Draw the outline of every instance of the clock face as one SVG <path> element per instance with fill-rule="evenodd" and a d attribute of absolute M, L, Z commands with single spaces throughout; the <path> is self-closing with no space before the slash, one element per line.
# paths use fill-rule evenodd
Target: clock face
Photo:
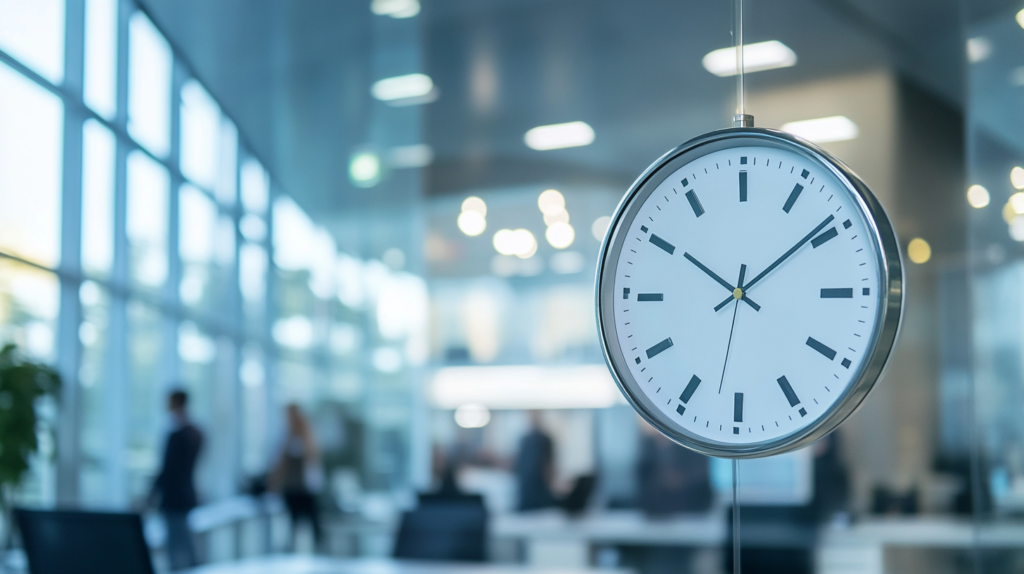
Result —
<path fill-rule="evenodd" d="M 824 434 L 852 412 L 878 376 L 894 339 L 901 295 L 898 251 L 885 219 L 882 226 L 855 185 L 825 157 L 787 140 L 762 140 L 748 135 L 701 146 L 666 160 L 641 182 L 620 208 L 603 251 L 599 290 L 600 323 L 609 361 L 626 395 L 648 420 L 672 438 L 707 453 L 728 456 L 757 456 L 787 450 Z M 893 316 L 893 263 L 896 269 L 895 322 Z"/>

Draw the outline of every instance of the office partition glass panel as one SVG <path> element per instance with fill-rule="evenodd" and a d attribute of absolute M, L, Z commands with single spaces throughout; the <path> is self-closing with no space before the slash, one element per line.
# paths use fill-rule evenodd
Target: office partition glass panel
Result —
<path fill-rule="evenodd" d="M 265 171 L 257 161 L 250 158 L 243 162 L 240 170 L 241 188 L 241 201 L 246 212 L 262 217 L 265 216 L 269 200 L 269 180 Z"/>
<path fill-rule="evenodd" d="M 82 268 L 85 273 L 99 277 L 106 277 L 110 272 L 113 264 L 114 250 L 114 192 L 116 140 L 114 136 L 105 126 L 94 120 L 87 120 L 83 128 L 82 224 L 81 255 Z"/>
<path fill-rule="evenodd" d="M 85 0 L 85 37 L 83 98 L 86 104 L 100 115 L 108 119 L 113 119 L 116 112 L 117 53 L 118 39 L 118 0 Z"/>
<path fill-rule="evenodd" d="M 229 120 L 222 116 L 219 124 L 218 137 L 219 147 L 217 151 L 217 181 L 213 190 L 215 198 L 221 205 L 229 208 L 234 207 L 237 202 L 239 173 L 238 166 L 238 131 L 234 124 Z"/>
<path fill-rule="evenodd" d="M 58 267 L 60 260 L 60 229 L 63 141 L 63 105 L 58 97 L 0 62 L 0 250 L 47 267 Z"/>
<path fill-rule="evenodd" d="M 181 143 L 180 160 L 181 170 L 184 176 L 205 189 L 213 190 L 218 182 L 220 140 L 220 111 L 218 106 L 197 80 L 189 80 L 181 89 Z"/>
<path fill-rule="evenodd" d="M 127 302 L 128 336 L 128 387 L 127 438 L 125 462 L 130 500 L 138 500 L 147 492 L 159 464 L 159 449 L 162 444 L 169 422 L 166 412 L 166 391 L 173 385 L 163 351 L 165 347 L 164 339 L 165 319 L 156 308 L 141 302 L 131 300 Z"/>
<path fill-rule="evenodd" d="M 64 68 L 65 16 L 65 0 L 0 0 L 0 48 L 54 84 L 60 84 L 63 80 Z"/>
<path fill-rule="evenodd" d="M 111 303 L 109 292 L 94 281 L 84 281 L 79 289 L 79 297 L 82 307 L 82 318 L 78 334 L 83 349 L 78 374 L 78 382 L 80 386 L 80 414 L 79 440 L 80 450 L 79 489 L 81 501 L 87 505 L 104 503 L 110 501 L 110 494 L 107 490 L 107 461 L 109 457 L 109 423 L 111 406 L 105 400 L 109 391 L 111 371 L 109 364 L 110 343 L 109 338 L 110 307 Z"/>
<path fill-rule="evenodd" d="M 239 285 L 242 298 L 242 305 L 244 326 L 248 333 L 258 336 L 264 336 L 266 328 L 266 292 L 268 263 L 266 249 L 260 245 L 244 242 L 239 250 Z"/>
<path fill-rule="evenodd" d="M 269 469 L 269 431 L 268 420 L 270 408 L 264 354 L 262 349 L 256 342 L 249 342 L 243 347 L 239 369 L 239 379 L 241 383 L 240 428 L 242 444 L 241 464 L 243 475 L 247 477 L 257 477 L 262 475 Z"/>
<path fill-rule="evenodd" d="M 230 217 L 220 215 L 217 205 L 210 197 L 191 185 L 185 185 L 180 189 L 179 218 L 179 254 L 181 258 L 182 274 L 179 289 L 182 304 L 200 311 L 213 313 L 227 319 L 226 306 L 232 287 L 232 266 L 234 259 L 234 228 Z"/>
<path fill-rule="evenodd" d="M 131 18 L 129 26 L 128 120 L 128 132 L 139 142 L 157 156 L 166 156 L 169 150 L 170 131 L 171 80 L 173 57 L 167 42 L 143 13 L 137 12 Z"/>
<path fill-rule="evenodd" d="M 165 168 L 140 151 L 134 151 L 129 154 L 127 162 L 127 234 L 129 242 L 129 274 L 131 283 L 149 291 L 157 291 L 162 287 L 168 272 L 167 248 L 169 201 L 169 177 Z"/>

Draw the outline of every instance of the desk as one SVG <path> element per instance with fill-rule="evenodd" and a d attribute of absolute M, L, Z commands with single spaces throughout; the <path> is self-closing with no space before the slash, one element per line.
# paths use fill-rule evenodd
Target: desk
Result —
<path fill-rule="evenodd" d="M 547 565 L 571 568 L 585 568 L 590 562 L 592 547 L 599 545 L 627 546 L 631 545 L 706 548 L 720 547 L 727 540 L 726 523 L 723 512 L 671 516 L 664 519 L 652 519 L 637 511 L 605 511 L 572 518 L 559 510 L 545 510 L 494 516 L 491 523 L 491 537 L 498 539 L 515 539 L 524 543 L 527 563 L 536 566 Z"/>
<path fill-rule="evenodd" d="M 628 574 L 628 571 L 618 570 L 566 569 L 539 569 L 515 565 L 412 561 L 385 559 L 336 559 L 324 557 L 293 555 L 283 555 L 235 562 L 228 562 L 205 566 L 188 571 L 187 574 Z"/>
<path fill-rule="evenodd" d="M 881 574 L 884 570 L 884 557 L 886 549 L 901 548 L 971 550 L 976 546 L 983 548 L 1024 548 L 1024 523 L 984 524 L 977 529 L 972 521 L 947 517 L 906 517 L 904 518 L 868 519 L 843 529 L 825 529 L 821 531 L 815 559 L 817 564 L 816 571 L 822 574 Z"/>

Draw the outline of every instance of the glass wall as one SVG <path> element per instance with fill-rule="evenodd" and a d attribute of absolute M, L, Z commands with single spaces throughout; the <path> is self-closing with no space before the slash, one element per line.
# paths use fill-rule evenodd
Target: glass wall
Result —
<path fill-rule="evenodd" d="M 328 466 L 359 475 L 363 440 L 378 440 L 373 432 L 363 433 L 362 391 L 368 378 L 404 381 L 423 359 L 425 298 L 422 280 L 396 266 L 342 252 L 329 232 L 284 192 L 244 142 L 244 136 L 141 8 L 129 0 L 0 2 L 0 343 L 14 342 L 30 357 L 60 366 L 67 388 L 60 408 L 76 423 L 64 429 L 74 447 L 58 454 L 48 437 L 19 496 L 31 504 L 78 503 L 88 507 L 127 508 L 145 499 L 158 466 L 167 425 L 166 394 L 175 387 L 189 390 L 191 415 L 207 436 L 198 479 L 203 502 L 238 494 L 252 478 L 265 475 L 280 447 L 284 403 L 299 402 L 325 430 L 324 448 Z M 373 470 L 373 483 L 391 489 L 409 483 L 408 466 L 394 464 Z M 387 425 L 386 434 L 398 429 L 396 460 L 408 460 L 407 416 Z M 349 434 L 331 431 L 339 421 Z"/>

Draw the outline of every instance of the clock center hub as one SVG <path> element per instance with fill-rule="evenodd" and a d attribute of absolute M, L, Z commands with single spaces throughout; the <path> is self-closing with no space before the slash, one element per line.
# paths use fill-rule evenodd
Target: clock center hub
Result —
<path fill-rule="evenodd" d="M 742 299 L 744 293 L 742 289 L 737 287 L 738 288 L 733 289 L 733 295 L 734 299 L 738 300 Z"/>

